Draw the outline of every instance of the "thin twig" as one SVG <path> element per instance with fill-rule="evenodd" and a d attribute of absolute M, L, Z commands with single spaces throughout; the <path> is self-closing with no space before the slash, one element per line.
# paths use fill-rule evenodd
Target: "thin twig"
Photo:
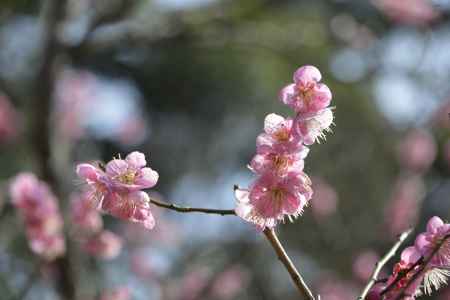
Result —
<path fill-rule="evenodd" d="M 153 204 L 157 206 L 172 210 L 183 213 L 188 213 L 195 212 L 209 214 L 216 214 L 224 216 L 227 215 L 235 215 L 235 211 L 233 210 L 227 210 L 202 208 L 198 208 L 184 207 L 169 203 L 154 199 L 151 198 L 150 201 Z"/>
<path fill-rule="evenodd" d="M 395 255 L 397 251 L 411 233 L 412 232 L 411 228 L 410 230 L 404 232 L 399 236 L 398 240 L 389 251 L 376 264 L 370 280 L 365 287 L 363 291 L 359 297 L 358 296 L 358 300 L 364 300 L 368 293 L 372 287 L 376 282 L 378 280 L 378 276 L 381 270 L 388 261 Z"/>
<path fill-rule="evenodd" d="M 315 300 L 315 298 L 313 294 L 298 271 L 288 255 L 282 245 L 273 229 L 267 229 L 263 230 L 266 237 L 274 249 L 279 259 L 285 267 L 289 273 L 293 281 L 301 295 L 306 299 Z"/>
<path fill-rule="evenodd" d="M 399 293 L 394 299 L 394 300 L 398 300 L 402 299 L 405 295 L 405 292 L 412 283 L 416 281 L 416 280 L 419 276 L 423 275 L 422 272 L 427 268 L 428 264 L 433 258 L 441 248 L 444 244 L 450 237 L 450 233 L 441 240 L 436 244 L 436 248 L 434 248 L 432 252 L 427 258 L 423 260 L 423 262 L 419 268 L 416 272 L 409 280 L 407 284 L 401 289 Z"/>

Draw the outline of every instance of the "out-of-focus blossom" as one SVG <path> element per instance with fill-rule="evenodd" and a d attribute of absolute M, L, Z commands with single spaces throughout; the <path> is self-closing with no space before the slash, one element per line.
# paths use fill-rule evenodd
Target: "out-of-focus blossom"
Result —
<path fill-rule="evenodd" d="M 395 236 L 404 231 L 412 227 L 416 224 L 419 212 L 419 207 L 424 191 L 424 184 L 420 176 L 410 176 L 398 179 L 394 186 L 392 194 L 385 210 L 385 220 L 391 236 Z"/>
<path fill-rule="evenodd" d="M 450 225 L 445 223 L 438 217 L 433 217 L 428 222 L 426 232 L 419 234 L 413 246 L 408 247 L 402 251 L 401 255 L 400 262 L 395 265 L 392 273 L 389 277 L 386 283 L 381 283 L 374 286 L 366 299 L 374 299 L 393 300 L 403 293 L 406 296 L 400 299 L 414 300 L 418 296 L 424 293 L 430 295 L 433 290 L 437 290 L 447 284 L 447 279 L 450 275 L 450 243 L 448 239 L 450 238 Z"/>
<path fill-rule="evenodd" d="M 95 95 L 94 88 L 95 76 L 89 72 L 85 71 L 65 70 L 57 82 L 56 95 L 57 102 L 55 115 L 57 119 L 58 126 L 57 127 L 62 135 L 71 139 L 77 139 L 81 137 L 85 134 L 85 129 L 83 125 L 83 119 L 86 117 L 84 113 L 86 105 L 95 100 Z"/>
<path fill-rule="evenodd" d="M 112 232 L 105 230 L 97 234 L 93 235 L 86 240 L 83 245 L 84 250 L 91 255 L 104 259 L 113 259 L 117 257 L 120 253 L 122 248 L 123 243 L 121 238 Z"/>
<path fill-rule="evenodd" d="M 211 275 L 209 269 L 204 267 L 202 268 L 197 268 L 191 271 L 184 275 L 179 284 L 179 297 L 176 299 L 194 300 L 198 298 L 202 292 L 209 282 Z"/>
<path fill-rule="evenodd" d="M 236 211 L 237 215 L 249 222 L 253 223 L 262 229 L 266 227 L 273 227 L 287 216 L 290 220 L 300 215 L 310 199 L 312 195 L 311 182 L 308 176 L 302 172 L 292 172 L 281 178 L 269 173 L 267 173 L 259 177 L 253 184 L 249 190 L 238 189 L 234 192 L 237 200 L 237 206 Z"/>
<path fill-rule="evenodd" d="M 280 91 L 280 101 L 289 106 L 297 113 L 301 113 L 307 116 L 311 114 L 314 114 L 328 106 L 332 98 L 331 91 L 325 84 L 319 83 L 322 77 L 320 72 L 315 66 L 302 66 L 295 72 L 293 77 L 294 83 L 287 86 Z"/>
<path fill-rule="evenodd" d="M 118 287 L 113 289 L 104 291 L 100 296 L 100 300 L 131 300 L 131 293 L 129 288 L 127 287 Z"/>
<path fill-rule="evenodd" d="M 435 141 L 432 135 L 428 132 L 422 129 L 414 129 L 409 132 L 401 142 L 398 148 L 398 158 L 401 164 L 406 168 L 415 172 L 424 172 L 428 170 L 434 161 L 436 157 L 437 152 L 436 145 Z"/>
<path fill-rule="evenodd" d="M 375 251 L 371 250 L 365 250 L 357 255 L 353 263 L 353 272 L 356 277 L 363 282 L 368 281 L 375 267 L 375 264 L 379 261 L 380 257 Z"/>
<path fill-rule="evenodd" d="M 233 299 L 245 288 L 248 283 L 249 279 L 249 275 L 246 269 L 242 266 L 238 265 L 234 265 L 221 273 L 216 278 L 212 286 L 211 291 L 211 296 L 215 299 L 220 299 L 224 300 Z"/>
<path fill-rule="evenodd" d="M 311 200 L 311 209 L 314 217 L 318 220 L 328 217 L 336 212 L 338 201 L 338 196 L 334 188 L 329 184 L 320 178 L 312 178 L 312 187 L 314 191 L 314 194 Z"/>
<path fill-rule="evenodd" d="M 10 141 L 16 137 L 18 133 L 19 119 L 19 115 L 13 107 L 7 97 L 0 92 L 0 143 L 6 142 Z"/>
<path fill-rule="evenodd" d="M 430 0 L 406 0 L 402 1 L 394 0 L 372 0 L 372 3 L 383 13 L 388 17 L 394 21 L 400 23 L 415 25 L 424 25 L 434 20 L 440 16 L 440 12 L 434 7 Z"/>
<path fill-rule="evenodd" d="M 153 269 L 151 264 L 148 260 L 148 257 L 147 257 L 141 253 L 137 252 L 134 252 L 130 257 L 130 268 L 132 272 L 140 278 L 142 279 L 146 279 L 152 277 L 153 273 Z"/>
<path fill-rule="evenodd" d="M 30 246 L 33 252 L 47 260 L 52 260 L 65 254 L 65 245 L 63 233 L 62 234 L 63 221 L 58 208 L 57 201 L 47 184 L 38 180 L 32 173 L 21 173 L 13 179 L 10 188 L 10 193 L 13 205 L 18 209 L 25 223 L 26 231 Z"/>
<path fill-rule="evenodd" d="M 147 133 L 144 120 L 137 107 L 138 93 L 133 84 L 124 80 L 106 80 L 88 71 L 82 70 L 66 69 L 57 81 L 55 117 L 59 134 L 69 140 L 78 140 L 88 133 L 101 138 L 106 138 L 127 145 L 140 143 L 146 137 Z M 91 114 L 94 109 L 97 114 Z M 109 109 L 115 107 L 114 111 Z"/>
<path fill-rule="evenodd" d="M 100 214 L 96 208 L 91 200 L 91 193 L 85 192 L 80 194 L 72 195 L 71 200 L 71 217 L 72 221 L 77 228 L 77 231 L 80 230 L 84 233 L 90 234 L 99 232 L 103 226 L 103 222 Z"/>
<path fill-rule="evenodd" d="M 148 194 L 140 189 L 151 188 L 156 184 L 158 179 L 158 173 L 150 168 L 146 166 L 146 160 L 144 154 L 137 152 L 131 152 L 124 160 L 120 159 L 114 159 L 106 164 L 105 170 L 98 166 L 84 163 L 77 166 L 76 171 L 79 177 L 85 181 L 90 189 L 91 197 L 98 205 L 103 210 L 116 217 L 140 224 L 149 229 L 153 228 L 155 224 L 153 216 L 150 210 L 150 200 Z"/>
<path fill-rule="evenodd" d="M 326 300 L 341 300 L 356 299 L 358 295 L 357 294 L 357 290 L 358 290 L 352 282 L 343 281 L 335 278 L 321 278 L 317 287 L 317 292 L 321 297 L 321 299 Z"/>

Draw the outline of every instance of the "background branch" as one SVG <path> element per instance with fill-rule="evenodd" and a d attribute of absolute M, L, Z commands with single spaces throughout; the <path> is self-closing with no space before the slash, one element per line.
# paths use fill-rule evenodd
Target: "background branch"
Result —
<path fill-rule="evenodd" d="M 398 240 L 386 254 L 376 263 L 375 268 L 371 276 L 371 278 L 358 298 L 358 300 L 364 300 L 370 290 L 375 283 L 377 282 L 379 273 L 386 264 L 391 258 L 395 256 L 396 253 L 400 247 L 412 232 L 412 229 L 409 230 L 404 232 L 399 236 Z"/>
<path fill-rule="evenodd" d="M 55 83 L 55 69 L 57 57 L 61 50 L 61 46 L 58 40 L 58 32 L 59 26 L 64 17 L 66 8 L 67 0 L 49 0 L 44 3 L 43 13 L 44 33 L 41 54 L 41 63 L 36 73 L 36 78 L 34 88 L 34 98 L 30 106 L 30 124 L 32 146 L 37 164 L 38 171 L 43 180 L 49 184 L 55 192 L 59 199 L 62 199 L 57 178 L 52 162 L 50 120 L 52 105 L 51 101 Z M 56 287 L 60 295 L 63 299 L 70 300 L 75 299 L 75 284 L 69 255 L 67 254 L 54 262 L 57 268 L 58 272 Z M 66 236 L 67 243 L 69 243 L 68 237 Z"/>

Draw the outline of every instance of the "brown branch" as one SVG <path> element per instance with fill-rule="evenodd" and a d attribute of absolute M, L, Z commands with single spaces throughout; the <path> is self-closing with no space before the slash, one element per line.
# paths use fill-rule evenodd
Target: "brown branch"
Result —
<path fill-rule="evenodd" d="M 52 108 L 52 101 L 51 101 L 55 83 L 55 69 L 57 60 L 62 48 L 58 40 L 58 34 L 59 26 L 64 18 L 67 0 L 49 0 L 44 2 L 43 13 L 44 26 L 43 24 L 44 35 L 41 52 L 41 62 L 36 74 L 34 89 L 33 91 L 35 95 L 31 104 L 29 113 L 32 148 L 34 152 L 39 174 L 53 189 L 60 199 L 62 199 L 60 188 L 52 162 L 50 117 Z M 68 253 L 54 262 L 58 272 L 56 287 L 62 299 L 71 300 L 75 299 L 75 285 L 72 265 Z"/>
<path fill-rule="evenodd" d="M 410 230 L 403 232 L 399 237 L 397 241 L 387 253 L 376 263 L 375 268 L 371 276 L 371 278 L 358 298 L 358 300 L 364 300 L 370 290 L 375 283 L 377 282 L 379 273 L 386 263 L 395 255 L 397 251 L 411 233 L 412 231 L 410 228 Z"/>
<path fill-rule="evenodd" d="M 233 210 L 210 209 L 206 208 L 199 208 L 183 207 L 173 204 L 154 199 L 151 198 L 150 201 L 153 204 L 157 206 L 172 210 L 183 213 L 190 213 L 195 212 L 209 214 L 215 214 L 224 216 L 227 215 L 235 215 L 235 211 Z"/>
<path fill-rule="evenodd" d="M 282 245 L 273 229 L 267 229 L 263 230 L 266 237 L 274 249 L 279 259 L 285 267 L 289 273 L 292 279 L 298 290 L 303 297 L 303 298 L 311 300 L 316 300 L 313 294 L 298 271 L 288 255 Z"/>

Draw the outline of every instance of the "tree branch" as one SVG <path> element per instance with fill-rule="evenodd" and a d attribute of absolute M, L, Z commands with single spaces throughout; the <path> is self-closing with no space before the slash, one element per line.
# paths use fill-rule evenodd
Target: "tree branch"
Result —
<path fill-rule="evenodd" d="M 371 278 L 358 298 L 358 300 L 364 300 L 370 290 L 375 283 L 377 282 L 379 273 L 386 263 L 395 255 L 397 251 L 404 242 L 412 232 L 412 228 L 410 230 L 403 232 L 399 237 L 397 241 L 387 253 L 376 263 L 375 268 L 371 276 Z"/>
<path fill-rule="evenodd" d="M 209 214 L 215 214 L 224 216 L 227 215 L 235 215 L 235 211 L 233 210 L 210 209 L 206 208 L 199 208 L 183 207 L 173 204 L 153 199 L 151 197 L 150 202 L 153 204 L 157 206 L 172 210 L 183 213 L 191 213 L 193 212 Z"/>
<path fill-rule="evenodd" d="M 263 233 L 266 237 L 277 254 L 278 258 L 283 264 L 289 273 L 293 281 L 301 295 L 306 299 L 315 300 L 314 296 L 297 269 L 284 249 L 284 248 L 275 233 L 273 229 L 265 229 Z M 224 216 L 227 215 L 236 215 L 235 210 L 223 210 L 217 209 L 199 208 L 183 207 L 158 200 L 150 198 L 150 202 L 155 205 L 161 207 L 175 211 L 183 213 L 191 213 L 195 212 L 200 213 L 220 215 Z"/>
<path fill-rule="evenodd" d="M 41 63 L 36 73 L 36 78 L 33 92 L 35 96 L 31 104 L 29 114 L 32 146 L 40 176 L 50 185 L 60 199 L 63 199 L 52 162 L 51 135 L 50 117 L 52 108 L 52 101 L 51 101 L 55 83 L 55 69 L 57 59 L 62 47 L 58 40 L 58 30 L 60 24 L 64 18 L 67 0 L 49 0 L 44 2 L 43 13 L 43 23 L 44 36 L 42 44 Z M 66 255 L 57 259 L 53 262 L 57 268 L 58 272 L 56 287 L 58 292 L 63 299 L 70 300 L 75 299 L 75 285 L 72 266 L 68 253 Z M 69 243 L 68 237 L 66 236 L 67 243 Z"/>
<path fill-rule="evenodd" d="M 263 232 L 270 243 L 274 249 L 279 259 L 285 267 L 289 273 L 292 279 L 298 290 L 303 297 L 303 298 L 311 300 L 316 300 L 313 294 L 298 271 L 288 255 L 283 247 L 276 234 L 274 230 L 266 228 Z"/>

